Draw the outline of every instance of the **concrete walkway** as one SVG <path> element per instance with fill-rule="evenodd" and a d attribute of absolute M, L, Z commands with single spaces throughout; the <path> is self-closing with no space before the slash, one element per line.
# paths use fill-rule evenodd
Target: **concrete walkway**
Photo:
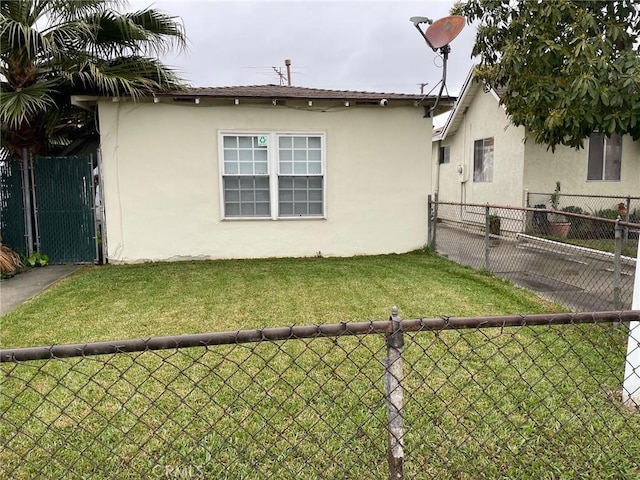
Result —
<path fill-rule="evenodd" d="M 82 268 L 84 265 L 49 265 L 45 267 L 33 268 L 25 272 L 16 275 L 8 279 L 0 281 L 0 316 L 8 313 L 55 283 Z"/>
<path fill-rule="evenodd" d="M 437 252 L 459 263 L 478 269 L 487 268 L 485 264 L 489 259 L 488 270 L 498 276 L 508 279 L 517 285 L 532 291 L 542 297 L 565 305 L 574 311 L 605 311 L 631 308 L 631 301 L 635 270 L 635 259 L 624 259 L 621 266 L 618 305 L 614 301 L 614 272 L 613 255 L 555 242 L 523 236 L 509 238 L 505 237 L 491 238 L 489 252 L 485 250 L 484 234 L 438 223 L 436 235 L 436 248 Z"/>

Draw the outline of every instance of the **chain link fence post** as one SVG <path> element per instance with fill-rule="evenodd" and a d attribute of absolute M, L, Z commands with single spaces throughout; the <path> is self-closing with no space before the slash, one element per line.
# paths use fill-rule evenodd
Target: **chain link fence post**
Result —
<path fill-rule="evenodd" d="M 398 313 L 398 308 L 394 305 L 390 319 L 391 324 L 391 333 L 386 334 L 387 356 L 385 363 L 384 384 L 387 410 L 388 432 L 388 450 L 389 480 L 403 480 L 403 462 L 404 452 L 403 431 L 404 427 L 403 416 L 403 389 L 402 385 L 403 375 L 403 366 L 402 351 L 404 343 L 403 334 Z"/>
<path fill-rule="evenodd" d="M 485 207 L 485 235 L 484 239 L 485 245 L 485 252 L 484 267 L 488 272 L 490 268 L 490 209 L 488 203 Z"/>

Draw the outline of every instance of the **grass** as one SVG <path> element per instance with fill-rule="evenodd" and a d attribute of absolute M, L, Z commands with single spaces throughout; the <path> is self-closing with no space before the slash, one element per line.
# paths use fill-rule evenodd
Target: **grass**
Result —
<path fill-rule="evenodd" d="M 382 478 L 386 477 L 386 416 L 381 359 L 387 355 L 383 337 L 369 336 L 249 344 L 3 365 L 0 395 L 0 478 Z M 640 450 L 640 417 L 617 404 L 623 371 L 627 331 L 606 326 L 572 326 L 425 332 L 405 335 L 405 474 L 407 478 L 638 478 L 640 471 L 631 454 Z M 551 312 L 558 308 L 496 277 L 453 264 L 439 256 L 417 253 L 373 257 L 204 262 L 87 268 L 2 318 L 2 342 L 5 347 L 88 341 L 287 325 L 387 319 L 391 305 L 398 305 L 403 318 Z"/>
<path fill-rule="evenodd" d="M 413 254 L 371 257 L 247 260 L 207 262 L 157 263 L 122 266 L 89 267 L 2 318 L 2 347 L 11 347 L 83 342 L 300 324 L 299 325 L 387 319 L 394 304 L 405 318 L 436 316 L 463 316 L 550 311 L 551 304 L 524 290 L 514 288 L 506 281 L 456 265 L 436 255 Z"/>

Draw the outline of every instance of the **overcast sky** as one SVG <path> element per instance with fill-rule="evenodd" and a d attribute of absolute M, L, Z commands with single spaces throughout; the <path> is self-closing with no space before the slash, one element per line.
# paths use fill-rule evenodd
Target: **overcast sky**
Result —
<path fill-rule="evenodd" d="M 188 50 L 178 55 L 164 58 L 164 62 L 174 67 L 192 86 L 205 87 L 270 84 L 279 84 L 279 77 L 272 67 L 286 73 L 284 59 L 292 59 L 292 85 L 305 87 L 395 93 L 420 93 L 420 83 L 427 83 L 425 94 L 437 87 L 442 75 L 442 60 L 425 42 L 409 20 L 413 16 L 425 16 L 436 20 L 447 15 L 454 1 L 429 0 L 417 1 L 364 0 L 356 1 L 290 1 L 200 0 L 152 1 L 130 0 L 131 9 L 152 7 L 182 18 L 189 42 Z M 474 62 L 471 53 L 475 30 L 467 25 L 451 45 L 446 86 L 449 94 L 456 95 Z"/>

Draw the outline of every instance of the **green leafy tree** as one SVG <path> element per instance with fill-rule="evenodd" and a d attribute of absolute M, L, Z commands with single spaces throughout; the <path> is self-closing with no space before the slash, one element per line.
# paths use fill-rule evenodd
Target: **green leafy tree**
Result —
<path fill-rule="evenodd" d="M 46 153 L 69 142 L 79 132 L 93 124 L 92 113 L 82 111 L 71 104 L 71 95 L 79 94 L 129 95 L 137 98 L 153 91 L 180 88 L 183 83 L 175 72 L 158 60 L 160 55 L 175 48 L 185 48 L 186 40 L 183 25 L 179 19 L 153 9 L 121 13 L 127 5 L 123 0 L 0 0 L 0 78 L 2 93 L 0 97 L 0 121 L 2 125 L 2 145 L 18 156 L 24 147 L 34 153 Z"/>
<path fill-rule="evenodd" d="M 465 16 L 470 23 L 478 22 L 477 35 L 472 55 L 480 55 L 480 64 L 476 69 L 476 76 L 490 86 L 505 88 L 501 101 L 514 124 L 525 126 L 537 143 L 546 144 L 553 149 L 559 144 L 582 148 L 584 139 L 593 132 L 631 134 L 635 140 L 640 138 L 640 51 L 637 43 L 640 33 L 640 4 L 635 0 L 607 1 L 573 0 L 537 1 L 468 0 L 455 5 L 451 13 Z"/>

